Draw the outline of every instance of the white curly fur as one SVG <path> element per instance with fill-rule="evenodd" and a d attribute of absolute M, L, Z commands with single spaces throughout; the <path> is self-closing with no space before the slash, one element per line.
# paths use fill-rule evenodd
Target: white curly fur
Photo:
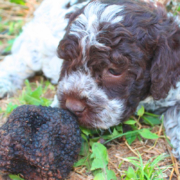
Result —
<path fill-rule="evenodd" d="M 29 77 L 34 75 L 37 71 L 42 71 L 46 77 L 50 79 L 52 83 L 57 83 L 59 76 L 62 63 L 62 59 L 58 58 L 56 52 L 58 44 L 64 35 L 68 20 L 64 18 L 66 14 L 74 11 L 78 8 L 80 8 L 85 5 L 85 3 L 75 4 L 77 0 L 70 0 L 66 1 L 56 0 L 44 0 L 38 9 L 35 11 L 33 20 L 32 20 L 23 27 L 23 30 L 19 37 L 16 40 L 12 48 L 12 54 L 6 57 L 0 64 L 0 98 L 7 94 L 8 95 L 12 95 L 17 89 L 21 88 L 25 79 Z M 66 8 L 66 6 L 69 2 L 72 6 L 70 8 Z"/>
<path fill-rule="evenodd" d="M 164 125 L 167 136 L 169 136 L 170 139 L 174 149 L 173 149 L 172 153 L 173 151 L 174 156 L 180 160 L 180 103 L 179 105 L 180 99 L 180 83 L 179 81 L 176 85 L 176 88 L 172 87 L 169 92 L 167 97 L 164 99 L 159 100 L 155 100 L 150 96 L 145 99 L 146 100 L 141 101 L 137 109 L 138 109 L 142 106 L 144 106 L 146 110 L 159 113 L 163 112 L 164 118 L 163 117 L 164 122 Z"/>

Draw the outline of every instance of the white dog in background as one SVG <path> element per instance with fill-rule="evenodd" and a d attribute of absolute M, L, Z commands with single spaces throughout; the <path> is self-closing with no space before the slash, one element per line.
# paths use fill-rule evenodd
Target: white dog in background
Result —
<path fill-rule="evenodd" d="M 0 98 L 2 98 L 6 95 L 12 95 L 16 90 L 21 88 L 25 79 L 32 76 L 37 72 L 42 71 L 45 76 L 50 79 L 53 84 L 57 84 L 59 76 L 62 63 L 61 59 L 57 57 L 57 52 L 56 54 L 58 44 L 64 35 L 68 20 L 65 15 L 74 11 L 83 6 L 87 3 L 78 3 L 77 0 L 44 0 L 38 9 L 35 11 L 33 20 L 32 20 L 23 27 L 23 31 L 20 35 L 15 41 L 12 48 L 12 54 L 7 56 L 0 64 Z M 68 9 L 67 5 L 71 5 Z"/>

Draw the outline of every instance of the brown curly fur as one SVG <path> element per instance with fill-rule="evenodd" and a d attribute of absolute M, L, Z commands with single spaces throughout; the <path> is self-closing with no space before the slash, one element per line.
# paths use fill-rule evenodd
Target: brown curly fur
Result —
<path fill-rule="evenodd" d="M 84 9 L 75 14 L 71 14 L 70 22 L 65 36 L 59 45 L 58 50 L 59 57 L 65 60 L 62 69 L 60 80 L 61 81 L 66 75 L 76 71 L 86 63 L 90 71 L 93 78 L 97 83 L 98 87 L 102 88 L 110 99 L 116 98 L 125 100 L 125 107 L 123 115 L 119 122 L 128 118 L 136 109 L 140 101 L 144 100 L 147 96 L 151 96 L 156 100 L 166 98 L 171 87 L 175 87 L 180 75 L 180 47 L 180 30 L 179 26 L 173 17 L 168 17 L 165 9 L 161 4 L 157 4 L 157 8 L 153 3 L 148 3 L 140 1 L 120 0 L 114 1 L 102 0 L 99 2 L 110 5 L 115 4 L 125 7 L 119 14 L 125 18 L 120 22 L 116 23 L 106 22 L 100 22 L 98 28 L 98 32 L 96 35 L 97 42 L 105 45 L 101 47 L 101 46 L 92 45 L 86 46 L 86 58 L 83 59 L 83 48 L 81 42 L 82 35 L 79 31 L 80 38 L 70 33 L 70 28 L 74 22 L 83 11 Z M 116 76 L 112 76 L 107 73 L 112 66 L 120 75 Z M 66 95 L 62 94 L 65 100 L 60 104 L 65 108 Z"/>

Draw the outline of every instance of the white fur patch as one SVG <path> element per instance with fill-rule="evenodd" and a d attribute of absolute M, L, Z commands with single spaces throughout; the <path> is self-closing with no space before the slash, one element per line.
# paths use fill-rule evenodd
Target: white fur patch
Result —
<path fill-rule="evenodd" d="M 174 88 L 172 87 L 169 92 L 167 97 L 164 99 L 159 100 L 155 100 L 150 96 L 145 99 L 146 100 L 141 101 L 137 109 L 139 109 L 142 105 L 144 106 L 146 110 L 150 111 L 154 111 L 159 109 L 160 108 L 164 108 L 174 106 L 179 100 L 180 102 L 180 83 L 179 81 L 176 85 L 176 88 Z"/>
<path fill-rule="evenodd" d="M 174 149 L 173 149 L 172 153 L 173 151 L 174 156 L 180 160 L 180 106 L 178 103 L 177 105 L 170 108 L 165 112 L 164 117 L 164 125 L 166 132 L 167 136 L 169 136 L 171 140 L 171 144 L 172 144 Z"/>
<path fill-rule="evenodd" d="M 60 107 L 59 102 L 57 96 L 58 95 L 55 95 L 53 101 L 50 106 L 53 107 Z"/>
<path fill-rule="evenodd" d="M 12 54 L 6 57 L 0 64 L 0 98 L 7 94 L 13 94 L 17 89 L 21 88 L 24 80 L 29 77 L 34 75 L 38 71 L 42 71 L 46 77 L 50 78 L 52 83 L 57 83 L 59 76 L 61 65 L 63 60 L 57 57 L 57 48 L 59 41 L 63 38 L 68 21 L 68 19 L 65 19 L 65 15 L 85 6 L 88 2 L 87 1 L 83 3 L 73 5 L 78 0 L 69 0 L 65 1 L 59 0 L 44 0 L 38 9 L 35 11 L 33 19 L 23 27 L 23 30 L 21 34 L 15 41 L 12 48 Z M 67 8 L 66 6 L 69 3 L 74 6 Z"/>
<path fill-rule="evenodd" d="M 123 16 L 119 16 L 118 13 L 120 13 L 124 8 L 123 6 L 117 5 L 111 5 L 107 7 L 106 8 L 101 15 L 100 22 L 111 22 L 115 23 L 123 20 Z M 117 22 L 117 18 L 118 16 L 118 20 Z"/>
<path fill-rule="evenodd" d="M 89 48 L 89 46 L 94 45 L 98 47 L 105 47 L 105 45 L 101 43 L 100 43 L 96 40 L 96 36 L 101 32 L 99 29 L 100 23 L 104 22 L 117 23 L 122 21 L 123 20 L 123 16 L 117 14 L 120 13 L 124 8 L 125 7 L 118 5 L 113 5 L 103 4 L 97 1 L 92 1 L 94 2 L 89 3 L 84 10 L 84 14 L 79 15 L 76 20 L 72 24 L 70 30 L 70 34 L 72 34 L 76 36 L 80 39 L 81 39 L 81 45 L 83 49 L 83 53 L 84 57 L 86 56 L 85 53 L 87 48 Z"/>
<path fill-rule="evenodd" d="M 161 109 L 162 108 L 167 108 L 169 109 L 164 112 L 164 125 L 166 132 L 166 134 L 170 137 L 171 141 L 172 144 L 174 148 L 173 152 L 174 156 L 180 159 L 180 106 L 178 103 L 180 100 L 180 83 L 179 81 L 176 85 L 176 89 L 172 87 L 169 92 L 167 97 L 164 99 L 159 100 L 155 100 L 151 97 L 146 98 L 145 100 L 141 101 L 137 109 L 138 109 L 143 105 L 147 111 L 157 111 Z"/>
<path fill-rule="evenodd" d="M 169 18 L 173 18 L 176 23 L 180 26 L 180 17 L 179 16 L 175 16 L 170 12 L 168 12 L 167 15 Z"/>
<path fill-rule="evenodd" d="M 73 92 L 77 92 L 77 96 L 81 99 L 85 98 L 87 99 L 86 101 L 87 105 L 96 110 L 98 109 L 98 113 L 92 115 L 96 118 L 88 121 L 92 121 L 92 127 L 97 128 L 101 128 L 106 129 L 112 126 L 119 124 L 120 122 L 121 117 L 124 111 L 124 104 L 122 100 L 113 99 L 109 99 L 105 93 L 102 89 L 98 87 L 96 83 L 89 73 L 87 74 L 83 73 L 80 71 L 76 71 L 67 76 L 64 77 L 59 83 L 57 92 L 58 98 L 61 98 L 63 94 L 72 94 Z M 61 99 L 58 100 L 61 101 Z"/>

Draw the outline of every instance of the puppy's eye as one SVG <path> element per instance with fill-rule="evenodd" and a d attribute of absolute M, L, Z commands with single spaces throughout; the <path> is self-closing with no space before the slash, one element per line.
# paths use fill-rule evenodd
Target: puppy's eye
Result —
<path fill-rule="evenodd" d="M 118 76 L 122 74 L 118 71 L 114 69 L 110 68 L 109 70 L 108 68 L 108 72 L 113 75 L 116 76 Z"/>

